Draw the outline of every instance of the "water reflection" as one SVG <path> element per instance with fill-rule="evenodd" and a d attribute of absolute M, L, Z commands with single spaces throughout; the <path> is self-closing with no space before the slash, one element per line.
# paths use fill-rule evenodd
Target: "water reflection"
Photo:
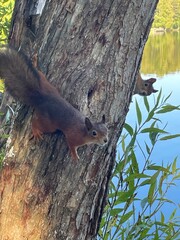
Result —
<path fill-rule="evenodd" d="M 180 33 L 174 32 L 176 33 L 169 33 L 158 35 L 150 35 L 144 51 L 143 58 L 141 65 L 141 70 L 142 76 L 145 80 L 150 77 L 157 77 L 157 81 L 154 85 L 155 89 L 162 89 L 163 96 L 167 96 L 172 93 L 170 99 L 169 97 L 168 103 L 174 105 L 180 105 Z M 156 163 L 158 165 L 172 163 L 175 157 L 178 157 L 177 167 L 180 167 L 180 138 L 176 138 L 168 141 L 159 142 L 156 146 L 151 157 L 152 162 Z M 162 125 L 166 125 L 167 123 L 166 131 L 171 134 L 175 134 L 180 133 L 180 111 L 174 111 L 167 114 L 161 115 L 160 117 Z M 135 127 L 135 122 L 134 117 L 136 114 L 135 105 L 134 103 L 136 98 L 139 104 L 140 108 L 142 112 L 147 112 L 143 107 L 143 97 L 135 95 L 133 99 L 126 121 L 133 127 Z M 176 207 L 180 202 L 178 197 L 180 193 L 180 185 L 176 181 L 177 187 L 171 187 L 166 196 L 177 204 Z M 171 213 L 175 206 L 169 206 L 165 205 L 162 210 L 166 216 L 170 216 Z M 150 105 L 154 106 L 154 96 L 152 95 L 148 98 Z M 140 168 L 143 163 L 141 154 L 137 152 L 137 154 L 139 160 Z M 143 146 L 145 140 L 142 135 L 140 142 Z M 144 193 L 139 192 L 140 196 L 145 197 Z M 180 210 L 178 207 L 177 214 L 180 214 Z"/>
<path fill-rule="evenodd" d="M 158 76 L 162 76 L 168 74 L 166 73 L 171 73 L 175 72 L 180 71 L 180 32 L 172 32 L 174 33 L 155 34 L 151 34 L 149 37 L 144 50 L 143 59 L 141 66 L 141 72 L 145 74 L 149 74 L 154 73 Z"/>

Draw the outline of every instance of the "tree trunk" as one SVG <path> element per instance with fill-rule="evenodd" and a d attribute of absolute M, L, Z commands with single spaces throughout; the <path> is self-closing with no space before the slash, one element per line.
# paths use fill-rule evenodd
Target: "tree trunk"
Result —
<path fill-rule="evenodd" d="M 0 239 L 26 239 L 30 240 L 45 239 L 51 240 L 56 239 L 94 239 L 97 233 L 107 195 L 108 184 L 116 155 L 116 146 L 128 109 L 134 85 L 135 76 L 140 63 L 142 52 L 149 33 L 154 13 L 158 0 L 130 0 L 82 1 L 78 0 L 56 1 L 46 1 L 44 6 L 36 1 L 17 0 L 14 11 L 10 39 L 11 44 L 24 50 L 29 57 L 34 52 L 38 52 L 40 69 L 44 72 L 50 82 L 57 87 L 62 96 L 85 115 L 95 121 L 100 120 L 105 113 L 109 130 L 109 141 L 105 148 L 93 145 L 81 147 L 78 151 L 80 159 L 76 165 L 72 160 L 64 136 L 55 134 L 45 135 L 43 140 L 39 142 L 30 139 L 31 133 L 31 118 L 33 109 L 22 106 L 16 111 L 11 132 L 7 143 L 5 160 L 1 171 L 0 194 Z"/>

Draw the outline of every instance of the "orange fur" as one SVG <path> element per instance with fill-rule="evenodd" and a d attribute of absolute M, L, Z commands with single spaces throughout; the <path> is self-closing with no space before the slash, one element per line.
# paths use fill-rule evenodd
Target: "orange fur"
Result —
<path fill-rule="evenodd" d="M 102 145 L 106 144 L 108 140 L 108 135 L 107 128 L 105 124 L 105 117 L 104 115 L 101 122 L 91 123 L 90 119 L 84 116 L 68 102 L 60 96 L 56 88 L 50 84 L 44 74 L 36 69 L 37 65 L 37 55 L 34 56 L 32 62 L 24 55 L 12 49 L 7 48 L 6 50 L 0 52 L 0 77 L 5 78 L 5 85 L 13 97 L 14 97 L 26 104 L 31 106 L 35 109 L 32 121 L 32 128 L 33 136 L 38 139 L 38 138 L 42 139 L 43 133 L 52 133 L 58 130 L 62 131 L 64 134 L 71 153 L 72 159 L 78 160 L 77 147 L 92 143 Z"/>

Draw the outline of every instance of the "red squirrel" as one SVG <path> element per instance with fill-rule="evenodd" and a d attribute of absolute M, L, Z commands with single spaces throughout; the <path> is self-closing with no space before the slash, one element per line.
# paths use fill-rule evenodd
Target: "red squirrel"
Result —
<path fill-rule="evenodd" d="M 29 58 L 22 53 L 10 48 L 7 48 L 0 50 L 0 77 L 5 80 L 5 87 L 13 97 L 21 101 L 21 102 L 34 108 L 34 112 L 32 120 L 32 130 L 34 138 L 38 139 L 42 139 L 42 133 L 53 133 L 59 130 L 63 132 L 70 150 L 73 160 L 78 160 L 77 148 L 90 143 L 102 145 L 106 144 L 108 140 L 108 131 L 105 122 L 105 116 L 103 115 L 101 122 L 92 123 L 89 118 L 85 117 L 59 94 L 58 90 L 50 84 L 44 74 L 36 69 L 36 60 L 34 60 L 34 66 Z"/>
<path fill-rule="evenodd" d="M 155 78 L 152 78 L 145 80 L 142 79 L 140 73 L 138 72 L 136 79 L 136 84 L 134 92 L 134 94 L 138 94 L 142 96 L 148 96 L 152 94 L 153 93 L 157 92 L 159 90 L 155 90 L 153 87 L 153 83 L 157 81 L 156 80 Z"/>

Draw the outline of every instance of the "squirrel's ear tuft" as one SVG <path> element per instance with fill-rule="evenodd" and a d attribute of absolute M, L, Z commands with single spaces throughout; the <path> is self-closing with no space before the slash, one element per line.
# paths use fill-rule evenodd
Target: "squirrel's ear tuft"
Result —
<path fill-rule="evenodd" d="M 85 124 L 88 131 L 92 129 L 93 127 L 93 126 L 89 118 L 87 116 L 85 119 Z"/>
<path fill-rule="evenodd" d="M 151 84 L 152 82 L 152 84 L 156 82 L 156 78 L 151 78 L 149 79 L 148 79 Z"/>
<path fill-rule="evenodd" d="M 102 123 L 105 124 L 105 113 L 102 117 Z"/>

